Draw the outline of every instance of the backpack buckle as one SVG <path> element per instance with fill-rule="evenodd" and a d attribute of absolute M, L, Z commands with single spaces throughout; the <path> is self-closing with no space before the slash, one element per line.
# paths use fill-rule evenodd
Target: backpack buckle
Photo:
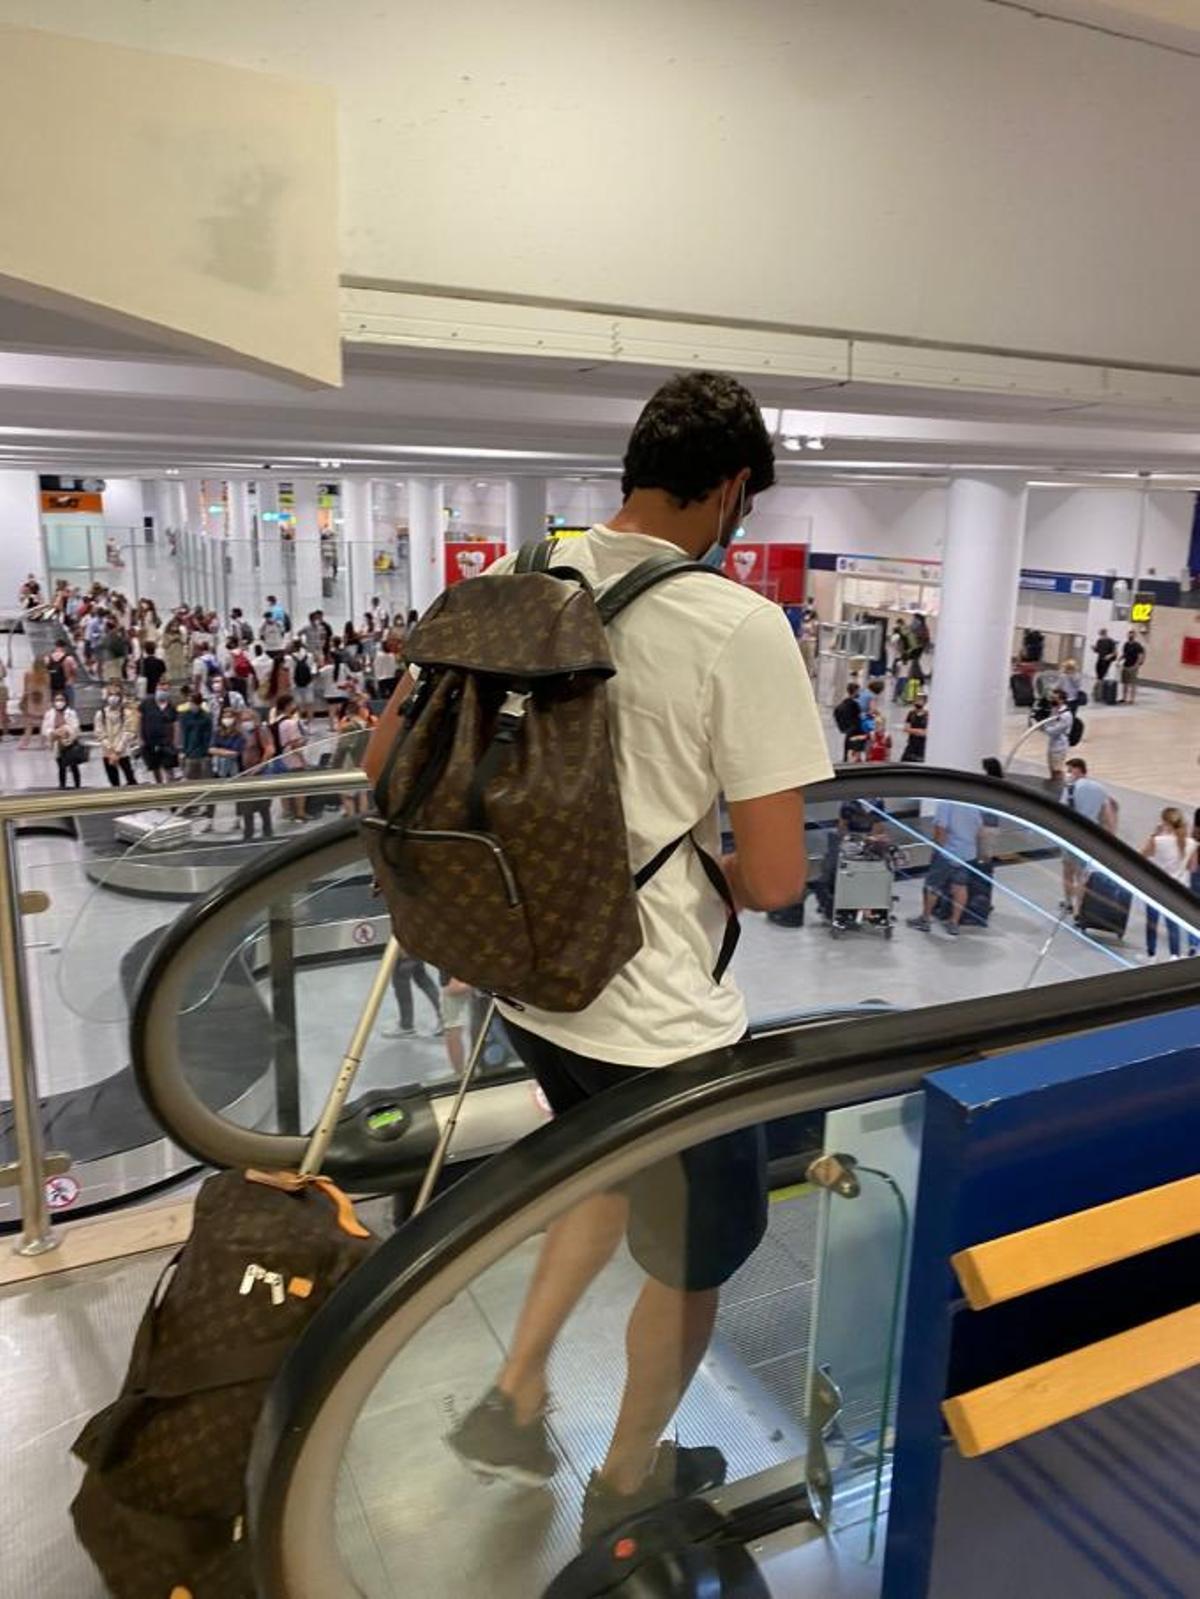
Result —
<path fill-rule="evenodd" d="M 518 692 L 513 690 L 509 690 L 499 713 L 501 718 L 509 718 L 520 721 L 526 713 L 526 706 L 531 697 L 531 691 Z"/>

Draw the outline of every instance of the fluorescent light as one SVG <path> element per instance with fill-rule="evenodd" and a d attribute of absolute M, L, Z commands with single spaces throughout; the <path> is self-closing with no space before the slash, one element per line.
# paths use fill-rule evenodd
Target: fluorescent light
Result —
<path fill-rule="evenodd" d="M 794 436 L 789 436 L 782 439 L 784 449 L 790 452 L 798 452 L 801 448 L 801 443 L 800 439 Z"/>
<path fill-rule="evenodd" d="M 816 451 L 825 450 L 825 442 L 823 437 L 819 435 L 814 435 L 806 438 L 804 442 L 806 449 Z"/>

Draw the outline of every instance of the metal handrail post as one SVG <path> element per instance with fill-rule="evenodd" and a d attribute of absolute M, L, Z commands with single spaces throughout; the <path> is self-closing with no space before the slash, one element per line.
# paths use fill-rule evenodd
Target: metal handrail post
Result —
<path fill-rule="evenodd" d="M 0 986 L 2 990 L 22 1217 L 22 1234 L 16 1253 L 34 1257 L 57 1247 L 58 1240 L 51 1231 L 45 1184 L 45 1149 L 30 1020 L 18 886 L 15 825 L 7 820 L 0 824 Z"/>

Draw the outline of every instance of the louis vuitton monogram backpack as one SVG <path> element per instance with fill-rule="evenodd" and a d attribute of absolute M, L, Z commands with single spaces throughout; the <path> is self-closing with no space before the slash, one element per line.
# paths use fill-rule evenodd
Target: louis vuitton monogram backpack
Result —
<path fill-rule="evenodd" d="M 647 590 L 682 573 L 713 570 L 682 555 L 649 558 L 597 594 L 570 565 L 551 564 L 556 540 L 525 546 L 513 572 L 462 582 L 440 595 L 411 633 L 406 654 L 420 675 L 402 711 L 401 729 L 376 785 L 377 814 L 362 821 L 367 848 L 402 949 L 489 994 L 551 1011 L 576 1012 L 591 1003 L 642 944 L 635 892 L 689 839 L 730 915 L 715 975 L 719 982 L 736 944 L 737 918 L 721 867 L 686 835 L 669 842 L 648 863 L 631 864 L 608 722 L 606 682 L 615 672 L 604 628 Z"/>

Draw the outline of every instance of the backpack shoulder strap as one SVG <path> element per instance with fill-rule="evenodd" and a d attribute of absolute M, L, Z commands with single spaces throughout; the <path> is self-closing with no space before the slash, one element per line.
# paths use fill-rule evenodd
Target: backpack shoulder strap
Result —
<path fill-rule="evenodd" d="M 514 570 L 516 573 L 545 572 L 549 570 L 553 553 L 558 541 L 552 538 L 527 542 L 521 547 Z"/>
<path fill-rule="evenodd" d="M 660 583 L 687 572 L 705 572 L 720 576 L 716 569 L 681 554 L 677 556 L 654 556 L 640 563 L 614 583 L 597 598 L 597 605 L 602 622 L 607 626 L 624 610 L 643 594 Z"/>
<path fill-rule="evenodd" d="M 671 858 L 685 841 L 690 843 L 711 885 L 721 898 L 726 908 L 726 928 L 712 976 L 715 984 L 721 983 L 736 950 L 740 936 L 740 920 L 733 896 L 721 865 L 698 842 L 690 832 L 676 838 L 664 847 L 634 874 L 634 888 L 640 891 Z"/>

